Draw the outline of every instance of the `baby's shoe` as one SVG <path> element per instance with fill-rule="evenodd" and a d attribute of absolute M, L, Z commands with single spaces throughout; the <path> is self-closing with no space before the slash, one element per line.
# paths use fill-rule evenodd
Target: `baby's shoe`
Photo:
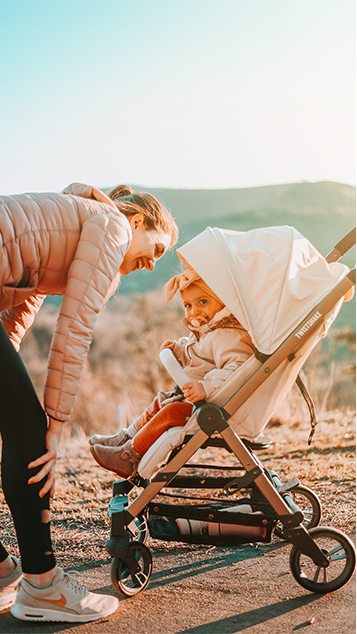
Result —
<path fill-rule="evenodd" d="M 124 478 L 128 478 L 132 476 L 136 473 L 139 462 L 142 456 L 135 451 L 132 444 L 132 440 L 130 438 L 123 446 L 117 447 L 105 446 L 97 444 L 90 447 L 91 453 L 99 465 L 106 469 L 114 472 Z"/>
<path fill-rule="evenodd" d="M 93 435 L 88 441 L 91 446 L 98 444 L 99 445 L 111 447 L 117 447 L 123 445 L 130 437 L 127 432 L 127 429 L 122 429 L 116 435 L 108 436 Z"/>
<path fill-rule="evenodd" d="M 7 609 L 13 605 L 17 597 L 19 584 L 22 576 L 22 569 L 18 559 L 15 557 L 11 556 L 12 560 L 14 561 L 15 567 L 12 572 L 8 575 L 4 577 L 0 577 L 0 611 Z"/>

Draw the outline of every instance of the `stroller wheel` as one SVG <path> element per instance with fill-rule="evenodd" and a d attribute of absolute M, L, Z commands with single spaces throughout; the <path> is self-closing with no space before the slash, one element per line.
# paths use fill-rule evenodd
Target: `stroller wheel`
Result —
<path fill-rule="evenodd" d="M 144 514 L 140 514 L 129 524 L 128 528 L 131 535 L 130 539 L 141 543 L 145 543 L 148 536 L 148 529 L 147 520 Z"/>
<path fill-rule="evenodd" d="M 310 535 L 329 560 L 329 566 L 324 568 L 315 564 L 311 558 L 300 551 L 297 546 L 293 546 L 290 556 L 290 569 L 296 581 L 303 587 L 312 592 L 323 594 L 334 591 L 345 585 L 352 575 L 354 571 L 356 558 L 354 546 L 349 538 L 339 530 L 326 527 L 317 527 L 310 530 Z"/>
<path fill-rule="evenodd" d="M 152 558 L 149 549 L 142 543 L 133 541 L 129 543 L 129 547 L 133 554 L 141 569 L 139 573 L 133 573 L 128 566 L 122 559 L 116 558 L 112 558 L 111 571 L 111 579 L 114 589 L 121 594 L 128 597 L 134 596 L 145 588 L 149 582 L 152 571 Z"/>
<path fill-rule="evenodd" d="M 304 517 L 302 524 L 307 530 L 309 530 L 317 526 L 321 520 L 322 510 L 321 504 L 319 499 L 313 491 L 307 487 L 302 485 L 298 485 L 289 491 L 289 494 L 295 503 L 303 513 Z M 283 525 L 279 523 L 274 530 L 274 533 L 279 537 L 283 538 Z"/>

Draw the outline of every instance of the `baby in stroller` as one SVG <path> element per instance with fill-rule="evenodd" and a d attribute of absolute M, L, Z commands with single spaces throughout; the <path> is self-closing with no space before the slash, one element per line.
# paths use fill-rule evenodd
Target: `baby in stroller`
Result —
<path fill-rule="evenodd" d="M 96 461 L 104 468 L 112 471 L 124 478 L 129 478 L 135 474 L 141 458 L 156 440 L 169 428 L 175 426 L 183 427 L 192 414 L 193 404 L 206 399 L 240 366 L 254 353 L 254 346 L 248 333 L 212 290 L 193 269 L 189 269 L 169 280 L 165 287 L 166 300 L 170 301 L 178 290 L 185 310 L 185 317 L 182 323 L 189 329 L 191 335 L 174 340 L 165 341 L 161 346 L 160 350 L 167 348 L 172 350 L 175 356 L 184 368 L 191 381 L 182 386 L 182 390 L 168 393 L 161 391 L 138 419 L 128 428 L 113 436 L 92 436 L 89 441 L 92 454 Z"/>

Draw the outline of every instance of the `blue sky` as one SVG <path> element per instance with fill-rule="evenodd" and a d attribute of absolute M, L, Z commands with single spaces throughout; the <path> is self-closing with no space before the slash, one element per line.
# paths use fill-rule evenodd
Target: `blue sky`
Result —
<path fill-rule="evenodd" d="M 153 187 L 198 188 L 246 187 L 290 182 L 328 180 L 355 184 L 355 2 L 348 0 L 177 0 L 60 1 L 0 1 L 0 184 L 3 195 L 25 191 L 58 191 L 74 180 L 104 187 L 123 182 Z"/>

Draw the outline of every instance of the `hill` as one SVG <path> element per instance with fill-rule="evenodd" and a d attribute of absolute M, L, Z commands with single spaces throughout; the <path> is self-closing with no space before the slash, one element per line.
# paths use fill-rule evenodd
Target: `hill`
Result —
<path fill-rule="evenodd" d="M 240 189 L 214 190 L 157 189 L 152 188 L 134 187 L 139 191 L 147 191 L 153 194 L 170 209 L 175 218 L 180 229 L 180 245 L 186 242 L 209 226 L 245 231 L 259 227 L 281 225 L 290 225 L 295 227 L 316 246 L 321 253 L 326 255 L 341 238 L 355 226 L 355 214 L 356 192 L 354 187 L 334 182 L 321 182 L 315 183 L 303 182 L 288 184 Z M 154 272 L 140 271 L 122 279 L 121 293 L 143 292 L 159 287 L 180 269 L 176 253 L 169 253 L 162 261 L 157 264 Z M 354 302 L 350 302 L 339 316 L 337 326 L 347 324 L 354 327 L 355 321 Z M 356 259 L 354 253 L 350 253 L 344 261 L 352 267 Z"/>

